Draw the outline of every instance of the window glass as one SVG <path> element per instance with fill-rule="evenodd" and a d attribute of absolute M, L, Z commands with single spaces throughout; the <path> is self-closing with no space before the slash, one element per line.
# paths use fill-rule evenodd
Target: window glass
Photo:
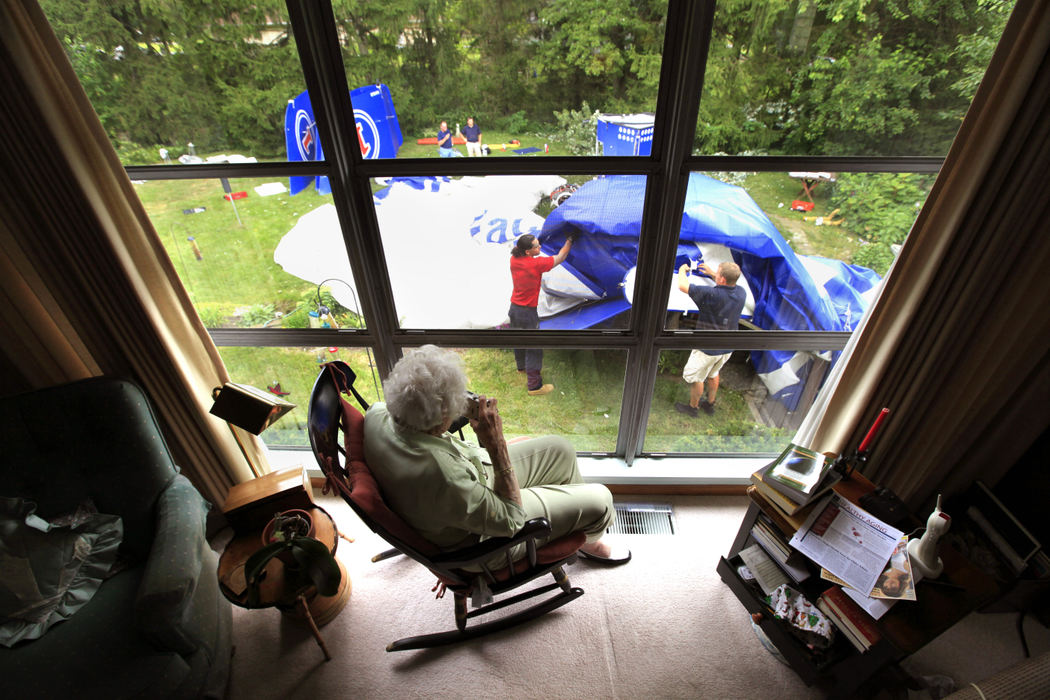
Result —
<path fill-rule="evenodd" d="M 231 179 L 136 181 L 135 189 L 197 311 L 208 328 L 268 328 L 363 327 L 361 308 L 331 196 L 319 196 L 312 191 L 290 196 L 287 179 Z"/>
<path fill-rule="evenodd" d="M 382 389 L 371 351 L 367 349 L 340 347 L 245 347 L 223 346 L 218 349 L 232 381 L 276 394 L 296 406 L 263 432 L 260 437 L 268 447 L 291 447 L 308 448 L 310 444 L 307 429 L 308 405 L 314 383 L 324 363 L 335 360 L 341 360 L 349 364 L 357 376 L 354 386 L 369 403 L 382 399 Z"/>
<path fill-rule="evenodd" d="M 905 173 L 741 172 L 733 173 L 691 173 L 687 194 L 683 224 L 670 283 L 667 329 L 733 329 L 738 327 L 780 330 L 852 331 L 873 301 L 882 278 L 907 235 L 931 187 L 935 175 Z M 715 290 L 721 263 L 730 263 L 727 273 L 740 275 L 734 285 L 723 284 Z M 741 294 L 725 289 L 728 285 L 743 289 L 743 304 L 737 318 L 732 298 Z M 724 304 L 729 316 L 710 317 Z M 678 274 L 684 264 L 690 266 L 686 273 Z"/>
<path fill-rule="evenodd" d="M 342 40 L 344 63 L 362 150 L 365 158 L 428 157 L 587 155 L 649 155 L 664 39 L 667 4 L 665 0 L 613 3 L 602 0 L 539 3 L 466 0 L 462 2 L 360 3 L 352 11 L 337 2 L 333 11 Z M 445 139 L 442 121 L 452 141 L 442 153 L 436 141 Z"/>
<path fill-rule="evenodd" d="M 626 365 L 626 352 L 613 350 L 542 349 L 539 356 L 520 356 L 521 363 L 540 363 L 540 387 L 549 383 L 553 387 L 549 393 L 534 396 L 528 393 L 529 373 L 517 371 L 519 351 L 511 349 L 461 349 L 470 389 L 476 393 L 497 398 L 505 436 L 509 440 L 553 434 L 568 438 L 579 452 L 615 452 Z M 464 436 L 473 441 L 475 437 L 469 427 L 464 430 Z"/>
<path fill-rule="evenodd" d="M 400 325 L 405 328 L 451 328 L 492 329 L 506 327 L 574 330 L 627 327 L 630 303 L 625 284 L 636 264 L 646 179 L 641 175 L 614 179 L 624 187 L 613 188 L 613 177 L 516 176 L 395 178 L 376 181 L 375 206 Z M 327 276 L 344 262 L 323 256 Z M 520 249 L 534 239 L 540 246 Z M 563 250 L 567 256 L 555 266 Z"/>
<path fill-rule="evenodd" d="M 734 351 L 718 356 L 713 351 L 669 350 L 661 353 L 643 451 L 651 453 L 778 453 L 787 445 L 812 402 L 839 352 L 779 351 Z M 706 378 L 717 373 L 717 379 Z M 694 398 L 698 407 L 692 408 Z"/>
<path fill-rule="evenodd" d="M 857 2 L 838 0 L 784 3 L 771 0 L 730 0 L 717 2 L 696 135 L 696 153 L 907 156 L 941 156 L 945 155 L 982 77 L 1014 3 L 991 1 L 975 5 L 959 0 L 928 2 Z"/>
<path fill-rule="evenodd" d="M 285 138 L 285 123 L 288 101 L 303 91 L 305 86 L 284 2 L 202 3 L 102 3 L 43 0 L 39 2 L 59 40 L 63 43 L 82 85 L 124 165 L 142 165 L 171 163 L 281 161 L 288 159 Z"/>

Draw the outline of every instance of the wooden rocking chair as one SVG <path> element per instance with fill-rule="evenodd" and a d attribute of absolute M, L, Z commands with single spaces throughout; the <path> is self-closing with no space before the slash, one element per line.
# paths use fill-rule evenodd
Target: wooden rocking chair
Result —
<path fill-rule="evenodd" d="M 351 393 L 365 411 L 368 405 L 353 386 L 356 375 L 345 362 L 335 361 L 323 366 L 312 390 L 308 414 L 309 435 L 313 452 L 327 480 L 325 490 L 335 489 L 367 526 L 399 551 L 427 567 L 454 596 L 455 630 L 405 638 L 389 643 L 387 651 L 425 648 L 454 643 L 512 627 L 536 618 L 581 596 L 584 591 L 570 584 L 562 565 L 573 562 L 578 550 L 585 542 L 585 533 L 575 532 L 537 547 L 537 540 L 550 535 L 550 523 L 544 518 L 531 519 L 512 537 L 487 539 L 475 545 L 454 551 L 443 551 L 423 538 L 387 506 L 363 455 L 363 414 L 347 400 Z M 512 614 L 467 627 L 467 620 L 525 601 L 557 589 L 557 593 Z M 500 600 L 494 598 L 550 573 L 555 581 Z M 468 612 L 467 599 L 477 592 L 491 594 L 491 601 Z M 502 553 L 506 555 L 507 566 L 494 571 L 484 564 Z M 527 555 L 517 561 L 510 560 L 510 549 L 525 542 Z M 480 573 L 466 571 L 467 567 L 480 568 Z"/>

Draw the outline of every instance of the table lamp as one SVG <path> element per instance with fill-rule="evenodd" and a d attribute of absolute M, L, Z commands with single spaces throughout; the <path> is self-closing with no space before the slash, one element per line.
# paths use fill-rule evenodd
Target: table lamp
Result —
<path fill-rule="evenodd" d="M 296 406 L 295 405 L 271 393 L 259 389 L 254 386 L 227 382 L 221 387 L 216 387 L 213 391 L 214 402 L 210 413 L 226 421 L 229 425 L 233 435 L 256 477 L 260 475 L 232 427 L 237 426 L 253 434 L 258 435 Z"/>

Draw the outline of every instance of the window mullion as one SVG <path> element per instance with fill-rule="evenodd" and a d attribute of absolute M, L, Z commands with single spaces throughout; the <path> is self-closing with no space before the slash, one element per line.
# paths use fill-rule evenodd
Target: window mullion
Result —
<path fill-rule="evenodd" d="M 662 331 L 666 314 L 668 273 L 680 233 L 682 212 L 688 183 L 688 173 L 683 166 L 691 152 L 706 64 L 714 13 L 714 3 L 673 0 L 669 3 L 665 45 L 654 129 L 653 155 L 663 166 L 649 180 L 639 242 L 632 324 L 637 331 L 638 343 L 629 353 L 617 449 L 629 465 L 642 448 L 659 356 L 653 341 Z"/>
<path fill-rule="evenodd" d="M 330 183 L 351 269 L 359 289 L 369 290 L 360 299 L 369 329 L 374 336 L 376 360 L 381 376 L 385 377 L 397 359 L 397 351 L 390 338 L 397 325 L 392 291 L 367 176 L 357 172 L 361 162 L 360 147 L 331 3 L 327 0 L 313 2 L 288 0 L 288 8 L 306 83 L 309 91 L 326 157 L 331 165 Z"/>

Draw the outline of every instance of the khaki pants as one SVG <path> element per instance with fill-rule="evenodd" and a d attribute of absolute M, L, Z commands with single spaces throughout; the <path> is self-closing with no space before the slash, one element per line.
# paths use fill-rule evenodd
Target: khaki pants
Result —
<path fill-rule="evenodd" d="M 612 495 L 604 485 L 584 483 L 578 467 L 574 447 L 565 439 L 554 435 L 522 441 L 508 446 L 508 453 L 518 479 L 527 520 L 538 517 L 546 517 L 553 527 L 550 541 L 577 530 L 585 531 L 588 543 L 600 539 L 615 518 Z M 515 561 L 526 554 L 525 545 L 520 545 L 511 552 Z M 488 562 L 499 569 L 506 564 L 502 556 L 499 561 Z M 539 540 L 541 545 L 548 540 Z"/>

